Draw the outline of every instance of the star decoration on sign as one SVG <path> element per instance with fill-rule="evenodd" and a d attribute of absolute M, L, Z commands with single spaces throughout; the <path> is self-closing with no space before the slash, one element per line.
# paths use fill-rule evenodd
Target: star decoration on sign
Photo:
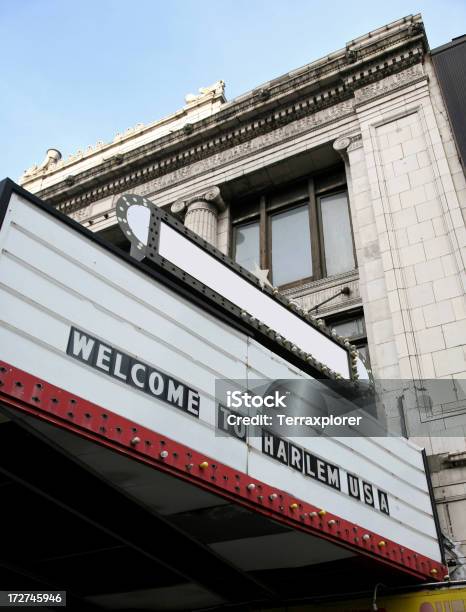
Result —
<path fill-rule="evenodd" d="M 261 287 L 263 289 L 266 285 L 270 287 L 274 287 L 273 286 L 268 279 L 269 271 L 268 269 L 262 269 L 255 263 L 254 271 L 253 269 L 252 272 L 258 279 Z"/>

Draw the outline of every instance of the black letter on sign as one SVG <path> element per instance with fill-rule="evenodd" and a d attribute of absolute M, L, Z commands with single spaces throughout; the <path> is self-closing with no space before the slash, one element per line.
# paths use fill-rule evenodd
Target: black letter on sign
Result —
<path fill-rule="evenodd" d="M 372 485 L 363 481 L 363 490 L 364 502 L 368 505 L 374 507 L 374 498 Z"/>
<path fill-rule="evenodd" d="M 349 494 L 350 496 L 359 500 L 360 498 L 360 492 L 359 479 L 349 473 L 347 474 L 348 488 Z"/>
<path fill-rule="evenodd" d="M 379 509 L 384 513 L 390 516 L 388 500 L 388 496 L 385 492 L 378 490 L 379 505 Z"/>
<path fill-rule="evenodd" d="M 239 439 L 244 442 L 246 442 L 247 436 L 247 426 L 243 425 L 242 420 L 237 421 L 234 425 L 228 423 L 228 418 L 231 414 L 241 419 L 240 413 L 235 412 L 221 404 L 218 404 L 217 409 L 217 427 L 230 435 Z M 271 443 L 263 441 L 264 444 Z"/>
<path fill-rule="evenodd" d="M 303 450 L 300 448 L 290 443 L 289 448 L 289 465 L 297 471 L 302 472 L 303 468 Z"/>
<path fill-rule="evenodd" d="M 67 349 L 67 354 L 79 360 L 89 364 L 93 364 L 94 357 L 96 350 L 97 340 L 73 327 L 71 327 L 70 332 Z"/>

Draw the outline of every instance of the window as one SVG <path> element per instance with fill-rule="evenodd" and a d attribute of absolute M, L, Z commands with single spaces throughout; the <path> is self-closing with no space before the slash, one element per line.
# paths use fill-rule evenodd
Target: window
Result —
<path fill-rule="evenodd" d="M 301 278 L 312 277 L 311 239 L 308 216 L 308 206 L 304 205 L 271 215 L 271 253 L 272 257 L 271 266 L 271 274 L 275 285 L 280 286 Z"/>
<path fill-rule="evenodd" d="M 341 192 L 320 198 L 320 210 L 322 221 L 322 226 L 325 266 L 327 276 L 338 274 L 353 269 L 355 265 L 354 251 L 349 213 L 347 196 L 346 192 Z"/>
<path fill-rule="evenodd" d="M 344 313 L 325 318 L 326 325 L 336 330 L 337 334 L 350 340 L 350 342 L 356 346 L 361 356 L 368 367 L 370 363 L 364 316 L 360 312 Z"/>
<path fill-rule="evenodd" d="M 233 228 L 232 255 L 237 262 L 252 272 L 256 267 L 269 270 L 269 280 L 275 286 L 283 288 L 349 271 L 356 267 L 354 248 L 344 173 L 336 172 L 329 175 L 309 179 L 234 203 L 232 207 Z"/>
<path fill-rule="evenodd" d="M 239 225 L 236 229 L 235 236 L 236 260 L 239 264 L 248 270 L 252 271 L 259 262 L 260 258 L 259 231 L 259 221 Z"/>

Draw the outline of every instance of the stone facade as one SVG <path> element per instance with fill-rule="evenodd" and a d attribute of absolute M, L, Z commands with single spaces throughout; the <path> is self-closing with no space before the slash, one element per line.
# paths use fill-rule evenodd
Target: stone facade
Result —
<path fill-rule="evenodd" d="M 466 386 L 466 226 L 466 182 L 428 49 L 420 15 L 407 17 L 347 43 L 345 48 L 266 84 L 230 102 L 224 101 L 222 81 L 187 98 L 187 106 L 172 116 L 148 126 L 135 129 L 63 161 L 56 150 L 50 150 L 41 166 L 30 169 L 21 180 L 24 186 L 98 233 L 115 226 L 115 203 L 122 192 L 141 193 L 185 219 L 185 224 L 226 253 L 231 253 L 231 219 L 237 199 L 242 195 L 307 175 L 314 169 L 344 163 L 358 269 L 284 289 L 308 310 L 333 297 L 317 311 L 323 317 L 363 309 L 372 369 L 376 378 L 418 380 L 449 377 Z M 454 430 L 455 436 L 430 437 L 422 440 L 430 457 L 443 531 L 454 541 L 464 562 L 466 551 L 466 486 L 463 478 L 466 446 L 465 404 L 461 416 L 440 415 L 444 430 Z"/>

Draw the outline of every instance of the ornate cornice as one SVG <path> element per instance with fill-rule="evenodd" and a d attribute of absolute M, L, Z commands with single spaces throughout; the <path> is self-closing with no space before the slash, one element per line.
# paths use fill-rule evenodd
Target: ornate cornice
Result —
<path fill-rule="evenodd" d="M 217 113 L 192 125 L 193 131 L 189 135 L 180 130 L 126 153 L 117 161 L 113 158 L 73 177 L 74 185 L 67 184 L 66 180 L 41 191 L 40 196 L 68 213 L 104 197 L 141 184 L 156 180 L 170 174 L 172 179 L 167 184 L 174 184 L 192 174 L 188 169 L 190 165 L 209 159 L 242 145 L 242 153 L 252 150 L 260 135 L 264 137 L 261 148 L 299 131 L 294 129 L 282 130 L 287 126 L 295 126 L 304 132 L 326 121 L 313 121 L 313 117 L 321 119 L 320 112 L 328 108 L 327 121 L 341 117 L 341 104 L 346 105 L 347 114 L 353 113 L 353 104 L 365 94 L 357 94 L 365 87 L 402 71 L 422 61 L 423 33 L 409 33 L 409 22 L 405 27 L 383 39 L 356 41 L 345 50 L 271 82 L 242 99 L 226 104 Z M 333 86 L 317 89 L 324 76 L 334 75 Z M 393 50 L 393 46 L 398 46 L 397 55 L 387 60 L 384 54 Z M 310 89 L 314 89 L 313 94 L 303 95 Z M 223 162 L 230 156 L 226 154 L 219 162 Z M 174 173 L 179 171 L 178 178 L 174 181 Z M 289 103 L 292 92 L 294 101 Z M 248 119 L 242 118 L 243 113 Z"/>
<path fill-rule="evenodd" d="M 59 202 L 59 208 L 68 214 L 76 210 L 108 195 L 118 193 L 130 186 L 132 187 L 150 182 L 150 190 L 153 191 L 181 183 L 188 178 L 228 162 L 232 159 L 248 155 L 256 150 L 263 149 L 302 133 L 316 129 L 343 117 L 352 115 L 354 111 L 353 99 L 349 96 L 345 101 L 334 104 L 328 104 L 335 99 L 330 95 L 325 98 L 328 106 L 320 111 L 316 109 L 317 104 L 312 101 L 302 101 L 298 111 L 290 112 L 283 111 L 267 118 L 262 119 L 242 128 L 208 141 L 202 145 L 154 162 L 127 174 L 120 173 L 119 177 L 95 188 L 69 199 Z M 55 198 L 46 191 L 41 195 L 55 203 Z M 296 119 L 300 114 L 302 119 Z"/>
<path fill-rule="evenodd" d="M 192 112 L 199 112 L 199 109 L 210 103 L 210 109 L 214 103 L 225 103 L 224 88 L 226 84 L 222 81 L 218 81 L 209 87 L 201 87 L 198 94 L 186 94 L 185 99 L 186 105 L 180 110 L 169 116 L 146 125 L 139 123 L 135 126 L 129 128 L 122 133 L 117 133 L 112 141 L 105 143 L 101 141 L 87 147 L 85 151 L 79 150 L 72 154 L 66 159 L 62 159 L 61 153 L 55 149 L 49 149 L 45 160 L 40 166 L 34 165 L 26 171 L 21 178 L 21 183 L 26 184 L 52 172 L 62 172 L 64 168 L 72 166 L 76 163 L 93 156 L 100 152 L 109 151 L 109 156 L 103 159 L 119 163 L 123 162 L 123 156 L 121 152 L 112 154 L 111 150 L 117 145 L 125 143 L 133 138 L 173 124 L 173 121 L 188 121 Z M 193 123 L 186 122 L 180 128 L 185 135 L 193 132 Z M 75 176 L 71 174 L 64 179 L 71 187 L 75 182 Z M 50 156 L 50 151 L 59 154 Z"/>
<path fill-rule="evenodd" d="M 352 100 L 349 100 L 317 112 L 292 123 L 279 127 L 272 131 L 266 131 L 256 137 L 237 144 L 230 143 L 230 148 L 220 148 L 219 152 L 215 153 L 215 149 L 210 149 L 208 157 L 198 156 L 193 155 L 189 162 L 180 163 L 178 156 L 150 166 L 141 171 L 132 174 L 133 180 L 125 175 L 102 188 L 93 191 L 59 205 L 60 210 L 69 214 L 86 205 L 107 195 L 120 192 L 130 185 L 134 186 L 143 183 L 147 186 L 140 193 L 155 192 L 182 183 L 187 179 L 213 169 L 217 169 L 232 161 L 247 157 L 256 151 L 264 150 L 277 144 L 292 139 L 297 135 L 312 131 L 347 116 L 351 116 L 354 112 Z M 141 175 L 142 180 L 138 180 Z"/>
<path fill-rule="evenodd" d="M 359 89 L 355 90 L 355 104 L 358 105 L 380 98 L 388 93 L 392 93 L 408 84 L 412 85 L 427 78 L 423 68 L 422 63 L 416 63 L 411 66 L 400 73 L 396 73 Z"/>

